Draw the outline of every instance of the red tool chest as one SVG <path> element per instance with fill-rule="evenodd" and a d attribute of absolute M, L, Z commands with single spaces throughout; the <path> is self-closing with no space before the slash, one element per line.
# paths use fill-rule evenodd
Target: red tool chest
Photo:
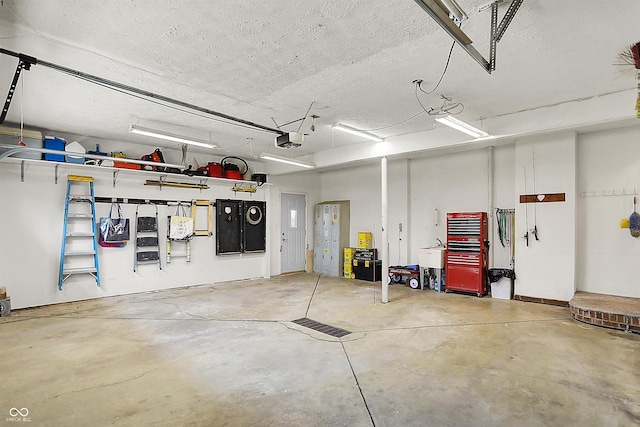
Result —
<path fill-rule="evenodd" d="M 455 291 L 473 293 L 480 297 L 487 293 L 488 241 L 487 212 L 474 212 L 472 213 L 447 213 L 447 239 L 446 270 L 446 291 Z"/>

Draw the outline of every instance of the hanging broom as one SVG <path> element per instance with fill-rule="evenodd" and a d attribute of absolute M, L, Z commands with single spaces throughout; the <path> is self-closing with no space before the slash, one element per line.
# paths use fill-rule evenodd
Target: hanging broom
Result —
<path fill-rule="evenodd" d="M 631 47 L 631 51 L 634 61 L 634 65 L 636 69 L 636 76 L 638 84 L 638 95 L 636 103 L 636 113 L 638 118 L 640 118 L 640 42 L 639 42 L 632 46 Z"/>
<path fill-rule="evenodd" d="M 638 96 L 636 102 L 636 113 L 638 118 L 640 118 L 640 41 L 628 47 L 626 50 L 619 54 L 619 58 L 623 61 L 621 65 L 631 65 L 635 67 L 636 71 L 636 77 L 638 84 Z"/>
<path fill-rule="evenodd" d="M 630 233 L 633 237 L 640 237 L 640 214 L 637 213 L 636 197 L 635 195 L 633 200 L 634 206 L 634 212 L 630 215 L 629 219 L 629 223 Z"/>

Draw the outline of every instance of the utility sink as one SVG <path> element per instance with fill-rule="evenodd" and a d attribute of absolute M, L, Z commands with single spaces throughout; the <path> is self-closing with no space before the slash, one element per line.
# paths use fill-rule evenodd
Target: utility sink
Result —
<path fill-rule="evenodd" d="M 446 248 L 442 247 L 429 247 L 425 248 L 419 248 L 418 254 L 420 267 L 425 268 L 435 268 L 440 269 L 444 268 L 445 264 L 445 258 Z"/>

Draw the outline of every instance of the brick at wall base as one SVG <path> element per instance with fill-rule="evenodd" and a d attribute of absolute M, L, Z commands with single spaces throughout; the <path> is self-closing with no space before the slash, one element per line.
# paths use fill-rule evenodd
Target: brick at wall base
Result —
<path fill-rule="evenodd" d="M 578 321 L 594 325 L 618 330 L 631 332 L 640 334 L 640 317 L 615 313 L 607 313 L 594 310 L 584 310 L 577 307 L 570 306 L 571 317 Z"/>
<path fill-rule="evenodd" d="M 570 302 L 565 301 L 550 299 L 531 297 L 520 295 L 514 295 L 514 299 L 520 301 L 538 303 L 557 306 L 568 307 Z"/>

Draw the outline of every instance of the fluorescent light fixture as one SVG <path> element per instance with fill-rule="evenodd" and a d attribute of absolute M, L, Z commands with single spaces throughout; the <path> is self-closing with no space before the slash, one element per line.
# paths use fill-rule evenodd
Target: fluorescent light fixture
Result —
<path fill-rule="evenodd" d="M 260 158 L 267 160 L 278 162 L 310 169 L 316 166 L 313 164 L 301 161 L 268 153 L 261 153 Z"/>
<path fill-rule="evenodd" d="M 383 142 L 384 139 L 364 131 L 359 130 L 340 124 L 335 123 L 332 127 L 333 129 L 359 136 L 377 142 Z"/>
<path fill-rule="evenodd" d="M 448 115 L 448 116 L 434 119 L 438 122 L 446 125 L 457 130 L 465 133 L 473 137 L 478 138 L 484 138 L 490 136 L 488 133 L 454 117 L 455 116 Z"/>
<path fill-rule="evenodd" d="M 192 145 L 200 147 L 213 149 L 218 147 L 216 144 L 209 142 L 173 134 L 161 131 L 151 129 L 135 125 L 130 125 L 129 132 L 141 135 L 167 140 L 184 144 Z"/>

